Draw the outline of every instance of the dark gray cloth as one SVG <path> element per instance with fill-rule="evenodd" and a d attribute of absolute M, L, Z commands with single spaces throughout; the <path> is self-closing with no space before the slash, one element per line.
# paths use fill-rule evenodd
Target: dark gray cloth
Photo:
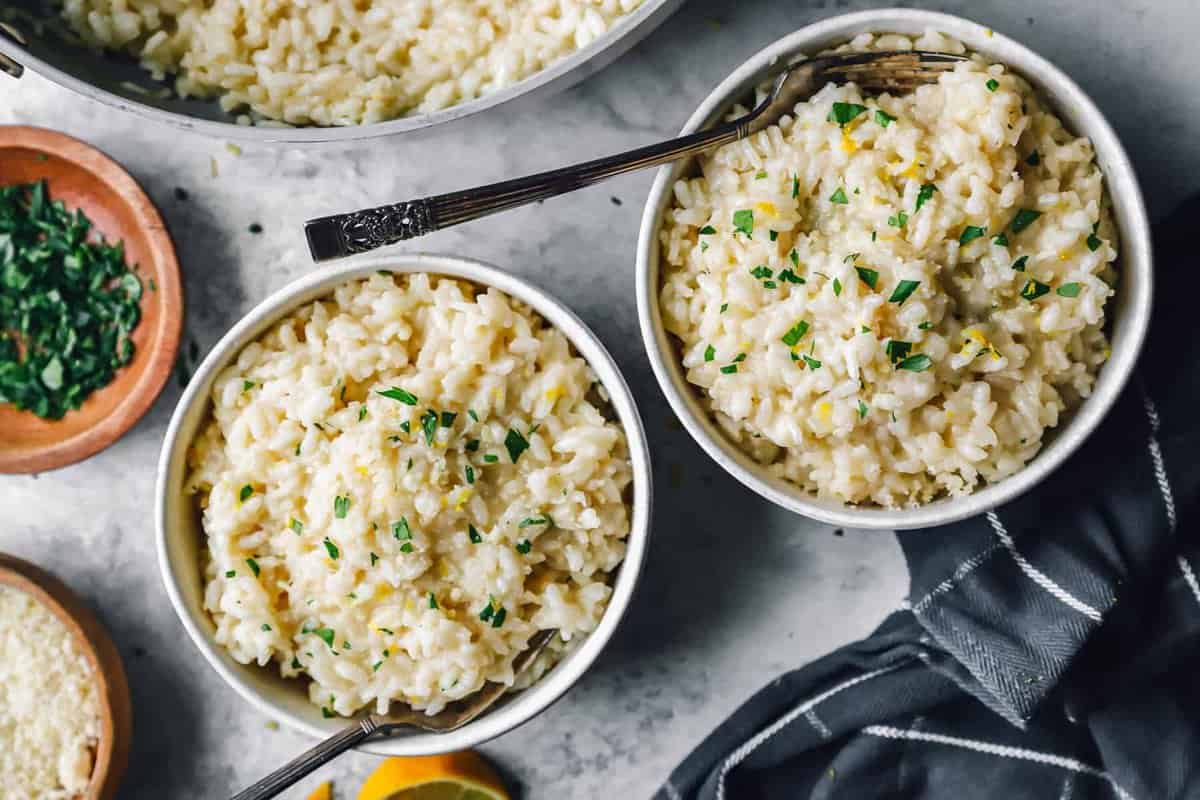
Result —
<path fill-rule="evenodd" d="M 1200 798 L 1200 518 L 1200 313 L 1196 309 L 1198 197 L 1156 230 L 1156 302 L 1151 334 L 1136 375 L 1102 425 L 1073 457 L 1037 489 L 986 516 L 935 529 L 899 534 L 911 575 L 910 599 L 868 638 L 781 677 L 758 692 L 687 757 L 655 796 L 660 800 L 753 800 L 892 797 L 951 798 Z"/>

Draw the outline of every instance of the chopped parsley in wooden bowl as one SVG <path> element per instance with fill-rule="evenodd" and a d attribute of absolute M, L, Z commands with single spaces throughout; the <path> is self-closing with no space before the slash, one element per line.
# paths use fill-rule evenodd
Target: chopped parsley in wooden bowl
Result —
<path fill-rule="evenodd" d="M 153 203 L 122 167 L 85 143 L 47 129 L 0 126 L 0 431 L 0 472 L 31 472 L 55 468 L 86 458 L 115 441 L 145 413 L 165 384 L 174 363 L 182 326 L 183 304 L 179 272 L 172 242 Z"/>

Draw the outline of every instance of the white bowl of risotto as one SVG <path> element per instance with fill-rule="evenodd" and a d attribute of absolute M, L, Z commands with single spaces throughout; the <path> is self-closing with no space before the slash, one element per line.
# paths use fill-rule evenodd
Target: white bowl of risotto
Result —
<path fill-rule="evenodd" d="M 491 711 L 453 733 L 400 735 L 367 743 L 363 749 L 386 755 L 418 755 L 468 748 L 522 724 L 563 694 L 594 661 L 627 609 L 645 553 L 650 507 L 649 456 L 634 401 L 608 353 L 581 321 L 543 292 L 496 269 L 470 260 L 432 255 L 400 255 L 323 270 L 284 288 L 257 306 L 214 347 L 195 373 L 172 419 L 159 465 L 156 517 L 160 564 L 170 597 L 193 642 L 228 683 L 263 712 L 313 736 L 328 736 L 356 716 L 404 707 L 436 713 L 494 681 L 514 689 Z M 512 662 L 538 631 L 558 631 L 528 671 L 514 676 Z"/>
<path fill-rule="evenodd" d="M 1112 129 L 1083 91 L 1051 63 L 1014 41 L 961 17 L 914 10 L 882 10 L 838 16 L 787 35 L 743 64 L 707 98 L 683 129 L 699 130 L 753 100 L 756 87 L 782 63 L 831 50 L 939 49 L 972 56 L 933 84 L 906 95 L 865 96 L 855 85 L 825 87 L 777 124 L 743 141 L 660 171 L 646 204 L 639 242 L 637 292 L 643 337 L 656 375 L 672 406 L 696 441 L 737 479 L 774 503 L 833 525 L 882 529 L 928 527 L 975 515 L 1020 495 L 1059 465 L 1099 423 L 1131 374 L 1148 326 L 1152 280 L 1149 224 L 1132 167 Z"/>

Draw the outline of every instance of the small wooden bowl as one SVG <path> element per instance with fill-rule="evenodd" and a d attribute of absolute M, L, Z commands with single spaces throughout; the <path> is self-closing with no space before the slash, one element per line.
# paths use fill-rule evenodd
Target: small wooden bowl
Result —
<path fill-rule="evenodd" d="M 0 186 L 47 180 L 50 198 L 64 201 L 68 208 L 80 208 L 109 242 L 123 241 L 128 264 L 135 265 L 145 287 L 141 301 L 142 317 L 132 336 L 136 351 L 132 362 L 117 372 L 112 382 L 89 397 L 80 408 L 54 422 L 2 402 L 0 407 L 0 473 L 28 473 L 58 468 L 87 458 L 114 442 L 137 422 L 151 406 L 169 378 L 177 354 L 183 323 L 182 285 L 175 250 L 160 214 L 138 184 L 121 166 L 96 149 L 64 134 L 35 127 L 0 126 Z M 152 278 L 156 290 L 148 290 Z"/>
<path fill-rule="evenodd" d="M 47 572 L 25 561 L 0 553 L 0 584 L 26 593 L 53 613 L 71 632 L 91 666 L 99 691 L 101 723 L 101 733 L 94 756 L 92 778 L 81 800 L 113 800 L 127 765 L 132 735 L 132 707 L 126 675 L 118 651 L 99 621 L 74 592 L 61 581 Z"/>

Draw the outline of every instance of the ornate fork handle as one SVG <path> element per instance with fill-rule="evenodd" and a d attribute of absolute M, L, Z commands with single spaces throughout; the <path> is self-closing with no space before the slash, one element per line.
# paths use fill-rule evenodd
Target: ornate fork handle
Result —
<path fill-rule="evenodd" d="M 236 795 L 231 800 L 269 800 L 302 778 L 339 755 L 352 748 L 373 734 L 379 727 L 377 720 L 368 716 L 334 736 L 327 739 L 298 756 L 290 762 Z"/>
<path fill-rule="evenodd" d="M 318 262 L 360 253 L 533 202 L 573 191 L 618 175 L 670 162 L 745 137 L 750 131 L 752 114 L 715 128 L 620 154 L 487 186 L 311 220 L 306 223 L 305 230 L 312 258 Z"/>

